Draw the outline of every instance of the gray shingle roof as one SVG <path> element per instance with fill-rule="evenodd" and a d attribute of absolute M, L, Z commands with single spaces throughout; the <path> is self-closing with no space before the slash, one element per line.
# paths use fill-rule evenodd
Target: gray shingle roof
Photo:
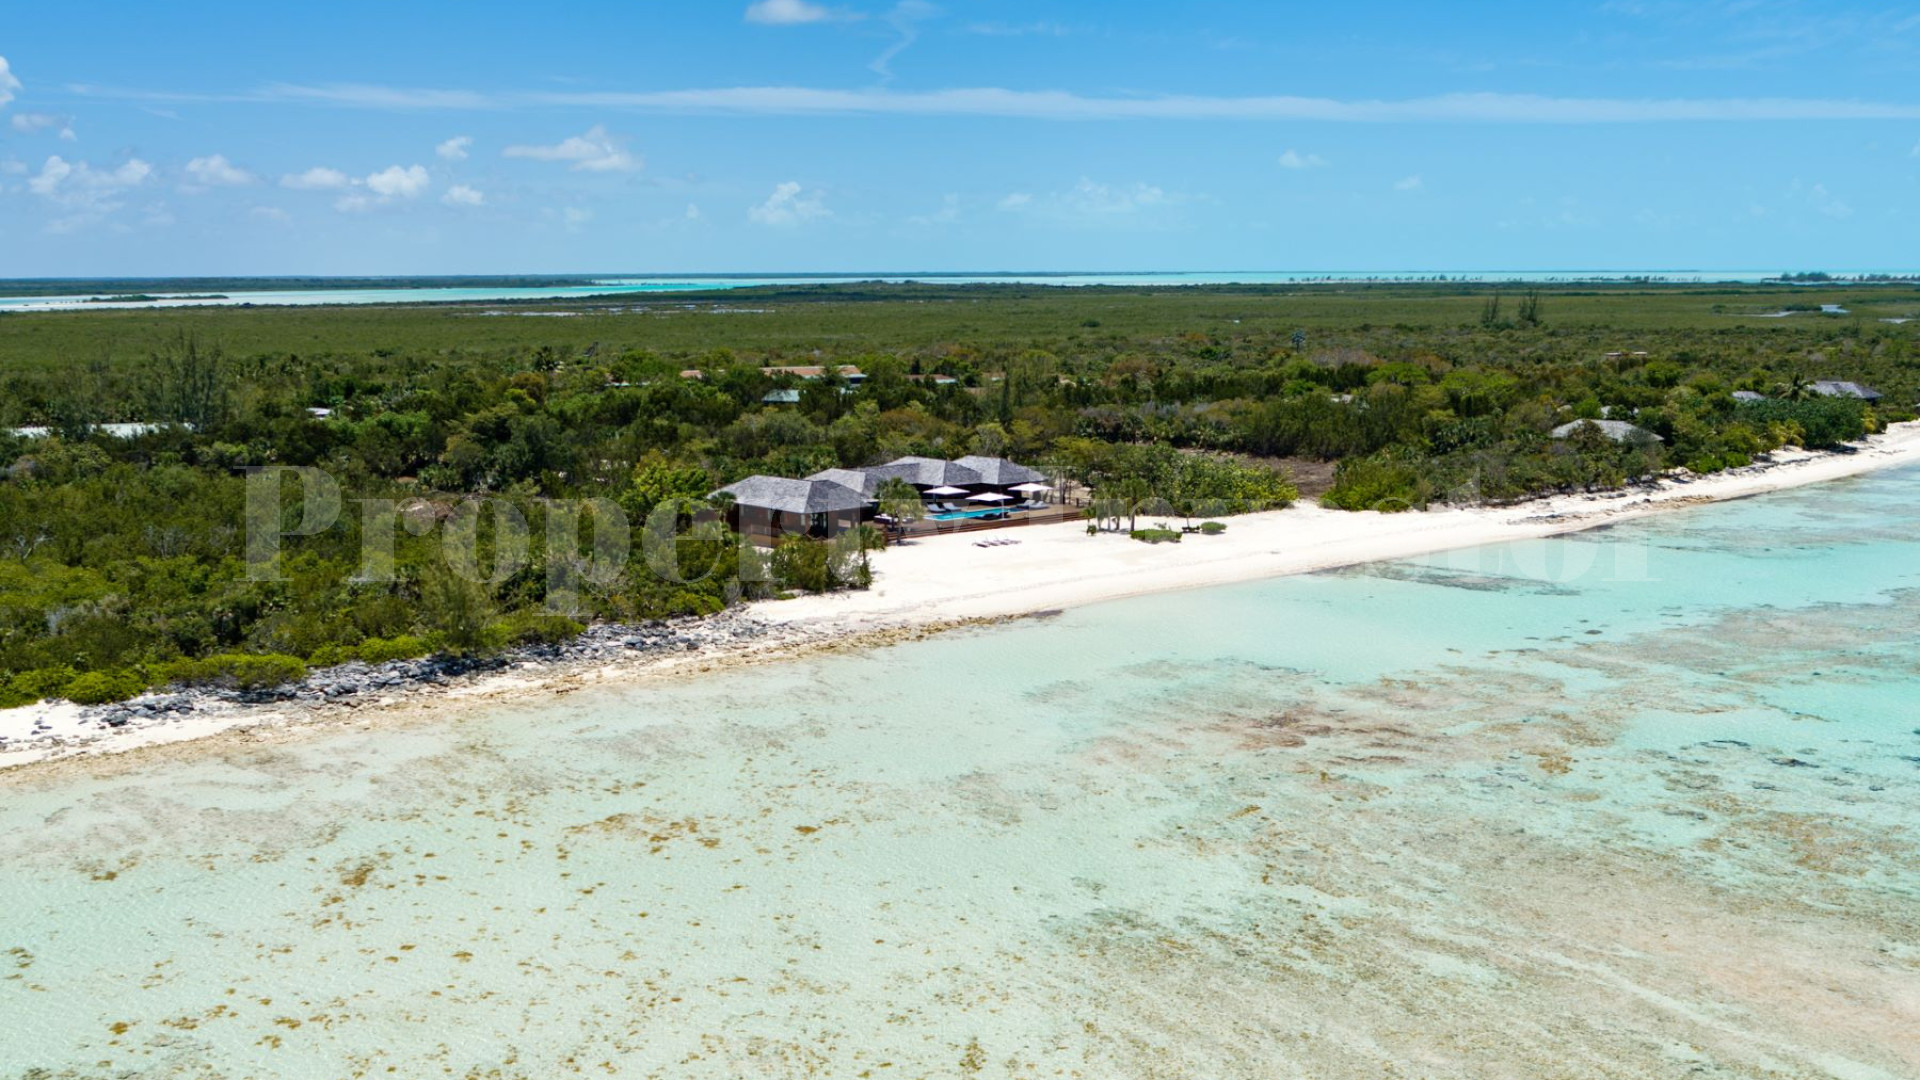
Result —
<path fill-rule="evenodd" d="M 922 457 L 906 456 L 876 468 L 884 470 L 902 469 L 898 472 L 884 472 L 880 475 L 902 475 L 912 483 L 924 487 L 978 485 L 987 483 L 980 473 L 969 467 L 950 461 Z"/>
<path fill-rule="evenodd" d="M 867 505 L 867 499 L 859 491 L 828 480 L 806 480 L 756 475 L 719 489 L 719 493 L 731 495 L 737 505 L 798 514 L 827 513 L 859 509 Z"/>
<path fill-rule="evenodd" d="M 1656 442 L 1665 441 L 1658 435 L 1625 421 L 1613 420 L 1579 420 L 1554 428 L 1551 434 L 1555 439 L 1564 439 L 1570 437 L 1581 425 L 1590 424 L 1596 427 L 1606 437 L 1616 442 L 1627 442 L 1639 439 L 1646 439 Z"/>
<path fill-rule="evenodd" d="M 833 482 L 857 491 L 869 499 L 873 497 L 879 485 L 886 478 L 868 470 L 829 468 L 810 475 L 804 479 L 811 481 L 819 480 Z"/>
<path fill-rule="evenodd" d="M 1007 486 L 1026 483 L 1045 482 L 1044 475 L 1033 469 L 1002 458 L 975 455 L 957 458 L 955 463 L 973 470 L 981 475 L 985 483 L 998 486 Z"/>
<path fill-rule="evenodd" d="M 1830 397 L 1847 397 L 1870 401 L 1878 400 L 1881 396 L 1876 390 L 1853 381 L 1831 380 L 1822 380 L 1812 383 L 1811 390 L 1817 394 Z"/>

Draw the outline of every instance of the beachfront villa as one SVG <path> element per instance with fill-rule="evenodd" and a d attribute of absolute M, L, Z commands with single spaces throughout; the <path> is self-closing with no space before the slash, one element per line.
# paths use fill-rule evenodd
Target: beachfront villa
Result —
<path fill-rule="evenodd" d="M 1074 513 L 1048 501 L 1055 490 L 1041 471 L 1002 458 L 976 455 L 953 460 L 908 456 L 879 465 L 853 469 L 830 468 L 800 479 L 754 475 L 713 493 L 730 497 L 729 524 L 754 543 L 770 545 L 789 535 L 830 537 L 866 521 L 876 522 L 898 537 L 916 532 L 955 531 L 1062 520 Z M 919 495 L 922 506 L 919 520 L 895 520 L 878 506 L 878 489 L 890 479 L 904 480 Z"/>
<path fill-rule="evenodd" d="M 806 480 L 756 475 L 719 489 L 713 494 L 730 496 L 732 503 L 727 512 L 729 526 L 753 543 L 771 547 L 785 536 L 796 535 L 824 538 L 839 534 L 871 516 L 871 501 L 859 491 L 829 480 Z"/>

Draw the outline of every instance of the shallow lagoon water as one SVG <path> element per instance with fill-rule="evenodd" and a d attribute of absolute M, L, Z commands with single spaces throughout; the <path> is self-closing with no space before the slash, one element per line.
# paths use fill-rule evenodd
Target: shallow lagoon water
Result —
<path fill-rule="evenodd" d="M 1811 1077 L 1882 1080 L 1920 1075 L 1920 652 L 1920 472 L 1906 471 L 1666 516 L 1600 532 L 1214 590 L 1149 597 L 895 647 L 461 711 L 373 731 L 335 730 L 0 775 L 0 1077 L 606 1076 Z"/>

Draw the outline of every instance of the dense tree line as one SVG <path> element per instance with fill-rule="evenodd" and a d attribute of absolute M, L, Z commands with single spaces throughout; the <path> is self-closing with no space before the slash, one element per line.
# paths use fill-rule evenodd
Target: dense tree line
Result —
<path fill-rule="evenodd" d="M 864 537 L 834 548 L 798 541 L 770 554 L 751 550 L 699 505 L 709 491 L 753 472 L 792 476 L 906 455 L 998 454 L 1049 468 L 1106 507 L 1164 517 L 1283 505 L 1296 495 L 1275 459 L 1339 461 L 1328 506 L 1392 510 L 1615 486 L 1675 466 L 1712 473 L 1784 445 L 1832 446 L 1904 417 L 1920 386 L 1911 328 L 1823 322 L 1785 332 L 1684 328 L 1623 336 L 1598 327 L 1556 328 L 1553 296 L 1534 293 L 1463 325 L 1108 329 L 1114 298 L 1070 333 L 1013 341 L 1001 335 L 896 348 L 608 350 L 596 345 L 231 353 L 218 341 L 178 335 L 134 358 L 85 358 L 0 371 L 0 423 L 51 427 L 48 437 L 0 436 L 0 703 L 64 691 L 104 698 L 167 679 L 250 681 L 315 663 L 485 649 L 568 634 L 583 620 L 711 613 L 746 595 L 855 586 L 865 581 Z M 315 465 L 337 478 L 350 500 L 391 499 L 404 519 L 385 578 L 361 565 L 367 520 L 351 511 L 321 533 L 288 539 L 278 580 L 254 580 L 242 565 L 243 469 Z M 550 499 L 608 499 L 636 531 L 663 512 L 679 527 L 670 555 L 629 544 L 627 572 L 581 587 L 568 615 L 548 614 L 551 553 Z M 497 499 L 528 525 L 524 562 L 476 583 L 444 570 L 444 532 L 474 495 Z M 1572 419 L 1625 419 L 1659 438 L 1616 442 L 1587 431 L 1556 440 L 1548 432 Z M 1890 395 L 1879 405 L 1810 395 L 1811 378 L 1869 381 Z M 767 375 L 766 364 L 856 364 L 865 382 Z M 161 425 L 134 438 L 110 438 L 94 425 L 134 419 Z M 500 554 L 491 524 L 476 530 L 483 563 Z M 799 390 L 798 404 L 765 404 L 773 389 Z"/>

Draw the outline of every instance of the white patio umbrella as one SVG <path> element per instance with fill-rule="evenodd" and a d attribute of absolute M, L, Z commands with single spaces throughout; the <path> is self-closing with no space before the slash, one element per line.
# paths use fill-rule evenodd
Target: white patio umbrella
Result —
<path fill-rule="evenodd" d="M 1029 494 L 1045 492 L 1050 492 L 1054 489 L 1047 484 L 1036 482 L 1028 482 L 1012 486 L 1009 490 Z"/>
<path fill-rule="evenodd" d="M 944 486 L 930 489 L 924 493 L 933 496 L 946 497 L 964 495 L 968 494 L 966 489 L 949 486 Z"/>
<path fill-rule="evenodd" d="M 970 496 L 969 501 L 991 502 L 1008 501 L 1013 497 L 997 492 L 986 492 Z"/>

